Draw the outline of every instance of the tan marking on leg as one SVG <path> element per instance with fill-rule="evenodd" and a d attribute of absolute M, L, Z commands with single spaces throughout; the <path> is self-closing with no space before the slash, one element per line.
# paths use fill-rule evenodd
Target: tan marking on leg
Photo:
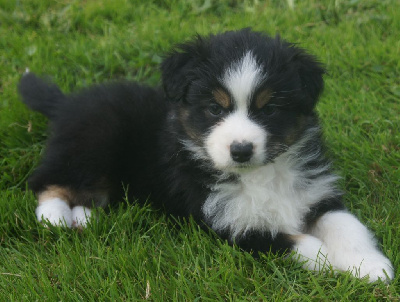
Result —
<path fill-rule="evenodd" d="M 90 208 L 94 205 L 97 207 L 104 207 L 108 205 L 109 199 L 109 195 L 107 189 L 98 189 L 82 191 L 79 191 L 64 187 L 56 185 L 50 185 L 43 191 L 38 194 L 38 203 L 39 205 L 49 199 L 58 198 L 66 202 L 71 208 L 75 206 L 84 206 Z M 99 181 L 99 187 L 104 186 Z"/>
<path fill-rule="evenodd" d="M 39 205 L 47 200 L 54 198 L 59 198 L 64 201 L 68 204 L 70 204 L 72 199 L 72 192 L 68 189 L 59 186 L 53 185 L 46 187 L 46 190 L 38 194 L 38 201 Z"/>
<path fill-rule="evenodd" d="M 307 235 L 305 234 L 299 234 L 295 235 L 288 235 L 288 237 L 292 240 L 296 242 L 306 238 Z"/>

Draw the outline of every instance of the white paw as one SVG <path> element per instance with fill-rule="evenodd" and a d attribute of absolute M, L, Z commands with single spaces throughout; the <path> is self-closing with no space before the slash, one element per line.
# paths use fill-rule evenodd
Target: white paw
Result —
<path fill-rule="evenodd" d="M 72 212 L 68 204 L 63 200 L 59 198 L 53 198 L 42 202 L 41 201 L 39 205 L 36 209 L 36 213 L 38 221 L 49 221 L 53 225 L 58 226 L 62 226 L 71 227 L 72 223 Z"/>
<path fill-rule="evenodd" d="M 352 269 L 352 274 L 357 277 L 362 278 L 368 276 L 369 278 L 369 282 L 374 282 L 380 279 L 385 282 L 388 282 L 394 278 L 394 271 L 389 259 L 388 259 L 382 255 L 378 254 L 379 255 L 368 255 L 363 258 L 362 262 L 359 266 L 355 266 L 353 270 Z"/>
<path fill-rule="evenodd" d="M 317 222 L 311 231 L 313 235 L 322 240 L 325 244 L 328 250 L 328 255 L 330 262 L 335 270 L 345 271 L 349 271 L 356 277 L 361 278 L 369 276 L 369 281 L 373 282 L 379 279 L 386 282 L 391 280 L 394 276 L 393 268 L 390 262 L 378 249 L 373 235 L 355 216 L 343 211 L 335 211 L 324 214 Z"/>
<path fill-rule="evenodd" d="M 295 259 L 299 262 L 303 262 L 303 268 L 314 271 L 322 271 L 326 269 L 330 266 L 327 256 L 327 251 L 326 247 L 321 240 L 313 236 L 309 235 L 301 234 L 303 235 L 293 236 L 296 242 L 293 249 L 295 252 Z"/>
<path fill-rule="evenodd" d="M 83 206 L 75 206 L 72 210 L 72 226 L 78 228 L 82 228 L 86 227 L 87 224 L 90 219 L 91 215 L 91 209 L 88 208 Z"/>

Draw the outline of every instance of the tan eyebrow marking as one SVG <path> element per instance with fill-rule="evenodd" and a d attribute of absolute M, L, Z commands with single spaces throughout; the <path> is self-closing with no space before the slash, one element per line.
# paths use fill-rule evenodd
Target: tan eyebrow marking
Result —
<path fill-rule="evenodd" d="M 231 104 L 231 100 L 229 95 L 221 89 L 217 89 L 212 92 L 214 97 L 215 101 L 224 108 L 226 109 L 229 108 L 230 104 Z"/>
<path fill-rule="evenodd" d="M 259 93 L 257 97 L 256 98 L 255 104 L 258 109 L 260 109 L 266 105 L 270 100 L 272 95 L 272 91 L 268 89 L 266 89 Z"/>

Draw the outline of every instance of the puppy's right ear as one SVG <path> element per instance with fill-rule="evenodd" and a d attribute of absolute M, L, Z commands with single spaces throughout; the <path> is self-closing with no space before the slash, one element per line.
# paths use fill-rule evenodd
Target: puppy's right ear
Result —
<path fill-rule="evenodd" d="M 165 93 L 168 99 L 172 101 L 178 101 L 184 99 L 186 93 L 189 85 L 194 78 L 195 68 L 205 55 L 206 47 L 207 42 L 198 35 L 194 40 L 177 46 L 176 50 L 172 51 L 164 60 L 161 65 L 162 81 Z"/>
<path fill-rule="evenodd" d="M 174 51 L 162 62 L 161 67 L 162 77 L 162 81 L 165 93 L 168 99 L 172 101 L 178 101 L 184 98 L 188 86 L 190 82 L 190 72 L 193 65 L 194 60 L 191 54 L 184 52 Z"/>

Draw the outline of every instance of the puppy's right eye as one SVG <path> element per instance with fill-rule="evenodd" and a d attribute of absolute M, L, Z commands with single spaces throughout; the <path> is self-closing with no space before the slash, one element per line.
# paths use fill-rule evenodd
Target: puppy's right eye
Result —
<path fill-rule="evenodd" d="M 223 114 L 224 112 L 223 108 L 219 105 L 215 103 L 213 103 L 209 105 L 208 108 L 209 113 L 214 116 L 219 116 Z"/>
<path fill-rule="evenodd" d="M 267 105 L 269 104 L 265 105 L 262 109 L 261 107 L 261 110 L 264 115 L 270 116 L 277 112 L 278 109 L 277 106 L 271 105 Z"/>

